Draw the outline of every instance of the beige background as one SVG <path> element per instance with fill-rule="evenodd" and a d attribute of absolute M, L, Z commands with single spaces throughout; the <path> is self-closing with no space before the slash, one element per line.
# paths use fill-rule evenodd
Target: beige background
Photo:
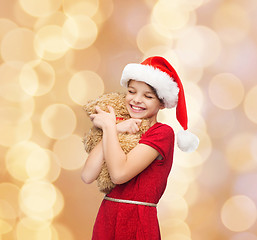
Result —
<path fill-rule="evenodd" d="M 256 189 L 257 175 L 257 136 L 256 132 L 257 116 L 257 74 L 256 70 L 257 56 L 257 15 L 256 0 L 158 0 L 121 1 L 113 0 L 0 0 L 0 189 L 0 239 L 37 240 L 90 240 L 93 225 L 103 194 L 99 193 L 96 184 L 89 185 L 83 184 L 80 175 L 86 156 L 81 139 L 92 125 L 82 109 L 83 104 L 105 92 L 123 91 L 119 84 L 122 70 L 127 63 L 140 62 L 148 56 L 159 55 L 166 57 L 177 70 L 185 88 L 188 110 L 190 130 L 198 135 L 201 142 L 197 151 L 189 154 L 182 153 L 176 146 L 173 167 L 166 191 L 158 206 L 160 224 L 163 240 L 257 240 L 256 220 L 257 193 Z M 172 126 L 176 132 L 180 130 L 174 109 L 161 111 L 159 120 Z"/>

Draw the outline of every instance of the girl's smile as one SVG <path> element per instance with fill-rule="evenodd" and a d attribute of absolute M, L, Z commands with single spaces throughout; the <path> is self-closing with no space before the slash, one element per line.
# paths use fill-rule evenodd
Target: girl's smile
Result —
<path fill-rule="evenodd" d="M 132 111 L 136 113 L 141 112 L 145 110 L 146 110 L 146 108 L 134 105 L 130 105 L 130 106 L 132 110 Z"/>
<path fill-rule="evenodd" d="M 126 105 L 126 106 L 131 117 L 140 119 L 145 118 L 150 118 L 153 124 L 157 122 L 157 114 L 160 109 L 164 108 L 163 105 L 158 98 L 151 87 L 145 83 L 140 81 L 130 80 L 128 84 L 128 91 L 125 99 Z"/>

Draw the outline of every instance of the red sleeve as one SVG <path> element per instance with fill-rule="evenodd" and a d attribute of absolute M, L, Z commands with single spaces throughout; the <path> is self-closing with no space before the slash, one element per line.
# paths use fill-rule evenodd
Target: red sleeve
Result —
<path fill-rule="evenodd" d="M 165 124 L 158 123 L 154 125 L 141 137 L 141 138 L 139 142 L 140 143 L 148 145 L 157 150 L 162 156 L 165 160 L 169 156 L 171 151 L 173 152 L 174 148 L 174 134 L 173 129 L 169 126 Z"/>

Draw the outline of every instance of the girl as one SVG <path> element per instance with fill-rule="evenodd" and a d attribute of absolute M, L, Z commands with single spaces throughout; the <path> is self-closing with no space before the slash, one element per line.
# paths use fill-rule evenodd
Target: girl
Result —
<path fill-rule="evenodd" d="M 170 64 L 163 57 L 150 57 L 140 64 L 128 64 L 124 69 L 120 83 L 128 89 L 125 100 L 127 108 L 131 118 L 116 125 L 116 120 L 114 110 L 109 106 L 109 113 L 102 110 L 96 106 L 97 113 L 90 116 L 93 124 L 103 130 L 103 136 L 102 140 L 90 153 L 84 167 L 82 174 L 82 179 L 87 183 L 93 182 L 99 174 L 104 160 L 107 164 L 111 179 L 117 185 L 110 193 L 105 196 L 98 213 L 94 227 L 92 240 L 156 240 L 161 239 L 157 215 L 156 206 L 166 187 L 167 179 L 171 169 L 173 160 L 174 140 L 174 132 L 170 126 L 157 122 L 158 111 L 166 107 L 171 108 L 177 106 L 177 119 L 185 130 L 187 130 L 187 117 L 185 101 L 182 84 L 176 72 Z M 139 129 L 140 123 L 143 118 L 150 118 L 151 126 L 149 129 L 141 138 L 138 145 L 126 155 L 122 150 L 117 137 L 117 133 L 122 132 L 136 133 Z M 183 131 L 178 137 L 178 143 L 181 149 L 185 151 L 192 151 L 198 147 L 198 138 L 187 131 Z"/>

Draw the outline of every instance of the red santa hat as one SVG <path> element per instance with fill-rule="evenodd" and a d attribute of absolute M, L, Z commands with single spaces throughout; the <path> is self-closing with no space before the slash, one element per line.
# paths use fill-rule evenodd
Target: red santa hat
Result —
<path fill-rule="evenodd" d="M 147 59 L 140 64 L 133 63 L 126 65 L 123 71 L 120 83 L 122 86 L 127 87 L 128 81 L 132 79 L 137 81 L 141 81 L 146 83 L 150 85 L 155 89 L 159 99 L 162 99 L 166 108 L 171 108 L 176 107 L 176 117 L 178 121 L 184 130 L 178 132 L 177 137 L 177 143 L 179 148 L 183 151 L 188 152 L 192 152 L 197 148 L 199 144 L 199 140 L 197 136 L 188 131 L 188 120 L 187 113 L 186 104 L 183 87 L 180 79 L 177 73 L 167 60 L 162 57 L 154 56 Z"/>

